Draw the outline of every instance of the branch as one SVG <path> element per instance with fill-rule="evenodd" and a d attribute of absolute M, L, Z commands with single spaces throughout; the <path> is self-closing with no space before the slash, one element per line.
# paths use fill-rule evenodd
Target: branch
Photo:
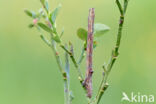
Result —
<path fill-rule="evenodd" d="M 67 80 L 65 80 L 64 85 L 64 92 L 65 96 L 64 94 L 65 100 L 65 104 L 70 104 L 71 100 L 70 99 L 70 74 L 69 76 L 70 70 L 69 61 L 68 54 L 69 53 L 65 52 L 65 71 L 67 75 Z M 67 46 L 66 47 L 67 49 Z"/>
<path fill-rule="evenodd" d="M 79 76 L 79 78 L 77 79 L 79 79 L 82 86 L 84 86 L 82 84 L 84 80 L 83 75 L 80 69 L 80 67 L 76 61 L 76 59 L 74 57 L 74 51 L 72 43 L 69 42 L 70 47 L 71 45 L 70 51 L 71 55 L 70 56 L 71 59 L 74 64 L 74 65 L 78 72 Z"/>
<path fill-rule="evenodd" d="M 64 51 L 68 53 L 76 69 L 77 69 L 80 82 L 82 85 L 82 83 L 84 80 L 82 73 L 79 66 L 74 57 L 73 53 L 68 50 L 64 47 L 65 46 L 60 44 L 60 46 Z"/>
<path fill-rule="evenodd" d="M 102 80 L 101 83 L 100 87 L 95 100 L 96 104 L 100 104 L 99 103 L 105 91 L 107 90 L 108 86 L 107 80 L 111 70 L 119 54 L 119 49 L 122 35 L 122 31 L 124 22 L 124 15 L 126 12 L 126 11 L 128 4 L 128 0 L 124 0 L 124 5 L 123 9 L 124 8 L 123 10 L 122 7 L 119 1 L 120 0 L 116 0 L 116 2 L 120 12 L 120 19 L 118 31 L 116 43 L 115 47 L 112 51 L 112 54 L 109 62 L 107 66 L 105 64 L 103 67 L 104 71 L 104 75 Z"/>
<path fill-rule="evenodd" d="M 123 9 L 120 2 L 118 1 L 120 0 L 116 0 L 116 3 L 119 9 L 121 15 L 122 14 L 123 16 Z"/>
<path fill-rule="evenodd" d="M 87 66 L 86 73 L 86 77 L 84 83 L 84 85 L 87 91 L 87 97 L 91 98 L 92 96 L 92 76 L 93 72 L 92 65 L 92 60 L 93 46 L 93 39 L 94 25 L 94 16 L 95 18 L 94 8 L 92 8 L 89 10 L 88 25 L 88 31 L 87 46 L 87 58 L 86 62 Z"/>
<path fill-rule="evenodd" d="M 58 65 L 60 72 L 61 72 L 64 79 L 65 80 L 67 80 L 67 76 L 66 72 L 65 72 L 63 67 L 62 66 L 62 62 L 60 58 L 59 53 L 57 51 L 56 45 L 55 41 L 51 38 L 52 43 L 51 47 L 54 53 L 54 55 L 56 59 L 56 61 Z"/>

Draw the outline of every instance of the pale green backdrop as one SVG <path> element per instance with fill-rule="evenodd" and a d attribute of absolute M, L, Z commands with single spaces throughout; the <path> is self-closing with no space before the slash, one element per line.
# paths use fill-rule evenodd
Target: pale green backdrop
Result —
<path fill-rule="evenodd" d="M 31 30 L 26 26 L 33 21 L 23 13 L 24 9 L 27 8 L 37 11 L 41 6 L 38 0 L 0 0 L 0 71 L 0 104 L 63 104 L 63 82 L 50 48 L 41 41 L 36 30 Z M 155 84 L 156 76 L 156 27 L 156 0 L 130 0 L 125 23 L 123 33 L 120 55 L 115 65 L 109 78 L 110 87 L 106 92 L 100 104 L 121 104 L 122 93 L 123 91 L 129 94 L 133 91 L 135 93 L 139 92 L 142 94 L 151 94 L 156 95 L 156 82 Z M 64 43 L 70 41 L 74 44 L 75 50 L 75 55 L 78 57 L 82 43 L 83 42 L 76 37 L 76 31 L 78 27 L 87 27 L 87 21 L 88 11 L 90 7 L 94 7 L 96 11 L 96 17 L 95 22 L 103 23 L 111 27 L 111 31 L 98 40 L 98 46 L 94 52 L 94 71 L 95 69 L 94 78 L 94 95 L 96 92 L 102 76 L 102 71 L 101 66 L 105 61 L 107 62 L 114 44 L 116 36 L 118 24 L 119 14 L 117 7 L 114 0 L 49 0 L 51 5 L 51 9 L 55 8 L 60 3 L 63 5 L 57 21 L 59 32 L 63 26 L 65 30 L 64 39 Z M 71 88 L 75 97 L 72 104 L 87 104 L 83 91 L 77 79 L 77 74 L 72 64 L 71 69 Z M 85 65 L 83 65 L 81 70 L 85 71 Z M 63 56 L 63 52 L 60 48 L 61 56 Z"/>

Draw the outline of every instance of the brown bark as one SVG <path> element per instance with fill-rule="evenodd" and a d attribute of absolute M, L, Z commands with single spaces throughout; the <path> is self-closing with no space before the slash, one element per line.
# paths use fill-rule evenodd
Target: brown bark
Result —
<path fill-rule="evenodd" d="M 88 25 L 88 30 L 87 45 L 87 52 L 86 67 L 87 65 L 86 73 L 86 77 L 84 82 L 84 86 L 85 86 L 87 93 L 87 95 L 90 99 L 92 96 L 92 76 L 93 72 L 92 65 L 92 61 L 93 47 L 93 39 L 94 25 L 94 16 L 95 18 L 94 8 L 92 8 L 89 10 Z"/>

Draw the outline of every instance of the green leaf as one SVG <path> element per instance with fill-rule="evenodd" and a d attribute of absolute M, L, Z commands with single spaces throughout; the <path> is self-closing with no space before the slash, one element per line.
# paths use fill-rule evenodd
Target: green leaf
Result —
<path fill-rule="evenodd" d="M 51 38 L 54 40 L 58 43 L 62 42 L 61 41 L 59 36 L 57 35 L 59 34 L 54 34 L 51 28 L 50 28 L 46 25 L 42 23 L 38 23 L 38 26 L 47 32 L 52 33 L 53 33 L 54 36 Z"/>
<path fill-rule="evenodd" d="M 97 41 L 93 41 L 93 48 L 96 48 L 97 46 Z"/>
<path fill-rule="evenodd" d="M 56 34 L 53 38 L 53 41 L 54 39 L 57 43 L 61 43 L 60 37 L 57 35 Z"/>
<path fill-rule="evenodd" d="M 58 4 L 60 5 L 56 8 L 54 10 L 50 15 L 52 24 L 54 24 L 56 20 L 56 18 L 61 7 L 61 4 Z"/>
<path fill-rule="evenodd" d="M 95 24 L 94 27 L 94 37 L 99 37 L 106 33 L 106 32 L 110 30 L 111 29 L 107 26 L 103 24 Z M 81 40 L 86 41 L 87 39 L 88 34 L 87 30 L 83 28 L 79 28 L 77 31 L 77 35 Z"/>
<path fill-rule="evenodd" d="M 45 5 L 45 0 L 40 0 L 41 3 L 44 7 Z"/>
<path fill-rule="evenodd" d="M 50 28 L 46 25 L 42 23 L 38 23 L 38 26 L 42 28 L 44 30 L 50 33 L 53 33 L 52 29 Z"/>
<path fill-rule="evenodd" d="M 26 9 L 23 11 L 29 16 L 33 18 L 36 18 L 36 13 L 32 11 L 30 11 Z"/>
<path fill-rule="evenodd" d="M 97 46 L 97 41 L 94 40 L 93 43 L 93 48 L 96 48 Z M 84 47 L 86 50 L 87 46 L 87 42 L 84 42 Z"/>
<path fill-rule="evenodd" d="M 63 28 L 60 35 L 60 39 L 63 35 L 64 33 L 64 28 Z"/>
<path fill-rule="evenodd" d="M 87 47 L 87 42 L 85 40 L 84 45 L 85 50 Z"/>
<path fill-rule="evenodd" d="M 34 27 L 34 24 L 28 24 L 30 25 L 27 27 L 32 28 Z"/>
<path fill-rule="evenodd" d="M 103 35 L 110 30 L 110 28 L 104 24 L 97 23 L 99 24 L 95 24 L 94 27 L 94 35 L 95 37 L 99 37 Z"/>
<path fill-rule="evenodd" d="M 49 11 L 49 8 L 48 1 L 46 0 L 44 4 L 45 6 L 46 11 Z"/>
<path fill-rule="evenodd" d="M 87 30 L 83 29 L 84 28 L 79 28 L 77 31 L 77 36 L 82 40 L 86 41 L 87 39 Z"/>
<path fill-rule="evenodd" d="M 28 10 L 27 9 L 23 11 L 29 16 L 32 17 L 32 13 Z"/>
<path fill-rule="evenodd" d="M 48 1 L 46 0 L 40 0 L 40 1 L 42 5 L 44 9 L 45 8 L 48 13 L 49 8 Z"/>

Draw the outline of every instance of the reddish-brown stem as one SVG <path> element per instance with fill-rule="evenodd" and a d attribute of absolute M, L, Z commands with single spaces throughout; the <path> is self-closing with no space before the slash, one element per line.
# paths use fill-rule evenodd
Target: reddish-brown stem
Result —
<path fill-rule="evenodd" d="M 94 25 L 94 16 L 95 18 L 94 8 L 92 8 L 89 10 L 88 25 L 88 31 L 87 46 L 87 57 L 86 62 L 87 66 L 86 73 L 86 77 L 84 83 L 84 85 L 86 89 L 87 93 L 87 97 L 91 98 L 92 96 L 92 76 L 93 72 L 92 65 L 92 60 L 93 46 L 93 39 Z"/>

